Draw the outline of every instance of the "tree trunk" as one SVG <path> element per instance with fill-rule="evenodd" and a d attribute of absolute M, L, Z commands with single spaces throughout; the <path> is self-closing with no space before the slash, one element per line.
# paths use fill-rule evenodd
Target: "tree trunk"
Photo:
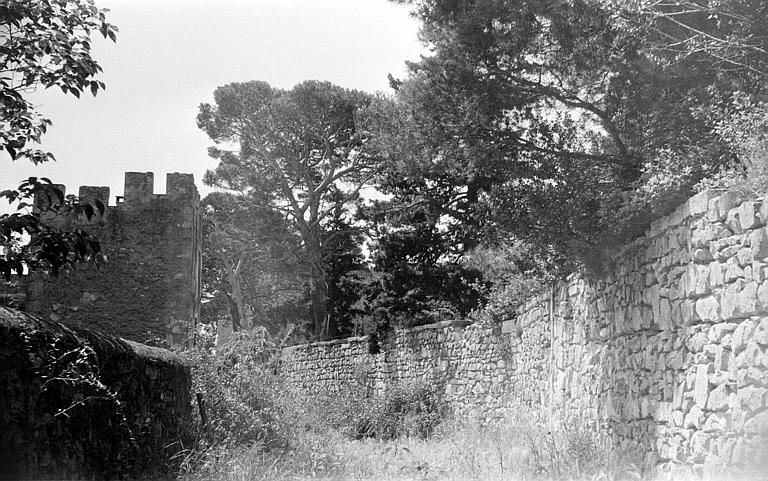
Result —
<path fill-rule="evenodd" d="M 238 305 L 229 289 L 226 287 L 230 287 L 227 282 L 224 288 L 225 297 L 226 297 L 232 323 L 232 329 L 236 332 L 241 330 L 241 320 L 240 313 Z"/>
<path fill-rule="evenodd" d="M 326 318 L 327 288 L 325 277 L 325 273 L 322 268 L 317 267 L 313 264 L 310 269 L 310 292 L 312 304 L 312 311 L 315 337 L 319 340 L 328 339 L 328 328 Z"/>
<path fill-rule="evenodd" d="M 325 268 L 323 261 L 320 233 L 315 229 L 305 235 L 305 245 L 309 261 L 310 279 L 310 296 L 312 304 L 312 314 L 314 331 L 315 337 L 319 340 L 328 339 L 327 311 L 327 295 L 328 291 Z"/>
<path fill-rule="evenodd" d="M 251 328 L 251 320 L 248 315 L 245 304 L 239 277 L 243 261 L 242 257 L 235 265 L 223 254 L 219 257 L 226 272 L 226 281 L 224 290 L 228 303 L 232 322 L 233 330 L 237 331 Z"/>

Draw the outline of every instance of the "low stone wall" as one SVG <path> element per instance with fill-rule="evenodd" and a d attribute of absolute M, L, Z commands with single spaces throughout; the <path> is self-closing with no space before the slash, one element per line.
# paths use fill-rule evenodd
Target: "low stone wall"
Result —
<path fill-rule="evenodd" d="M 502 330 L 461 321 L 446 321 L 407 329 L 399 329 L 382 341 L 380 353 L 370 354 L 367 336 L 294 346 L 282 350 L 282 374 L 289 383 L 309 394 L 348 391 L 369 395 L 381 394 L 393 383 L 425 382 L 439 388 L 452 411 L 458 416 L 476 418 L 484 421 L 502 417 L 513 407 L 527 408 L 535 412 L 548 403 L 547 391 L 550 335 L 548 324 L 527 326 L 522 339 L 514 336 L 500 334 Z"/>
<path fill-rule="evenodd" d="M 180 444 L 190 413 L 190 370 L 172 353 L 99 333 L 29 316 L 16 311 L 0 308 L 0 448 L 0 479 L 104 479 L 148 477 L 171 478 L 174 470 L 170 457 L 183 449 Z"/>
<path fill-rule="evenodd" d="M 382 353 L 371 355 L 363 338 L 293 347 L 283 351 L 283 369 L 287 378 L 298 387 L 309 391 L 363 388 L 376 393 L 391 383 L 417 378 L 444 387 L 445 398 L 458 414 L 490 419 L 523 407 L 535 410 L 542 419 L 586 426 L 612 447 L 643 452 L 647 461 L 667 469 L 718 474 L 722 469 L 737 473 L 768 473 L 768 221 L 768 202 L 746 201 L 736 193 L 707 191 L 695 196 L 670 215 L 654 223 L 645 235 L 614 256 L 614 265 L 601 280 L 573 278 L 529 302 L 517 317 L 498 327 L 447 323 L 396 331 L 382 345 Z"/>

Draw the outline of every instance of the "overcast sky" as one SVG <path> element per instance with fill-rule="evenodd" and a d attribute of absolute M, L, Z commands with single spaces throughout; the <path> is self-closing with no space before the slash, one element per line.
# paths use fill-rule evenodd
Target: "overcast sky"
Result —
<path fill-rule="evenodd" d="M 418 23 L 410 17 L 406 7 L 379 0 L 95 0 L 99 7 L 111 9 L 107 19 L 120 29 L 116 45 L 99 37 L 93 46 L 93 54 L 105 71 L 100 77 L 108 87 L 95 98 L 85 94 L 79 100 L 53 89 L 35 93 L 32 99 L 40 111 L 54 122 L 41 147 L 54 153 L 58 161 L 34 167 L 27 161 L 11 162 L 4 152 L 0 160 L 0 189 L 15 187 L 18 181 L 32 175 L 48 177 L 67 186 L 67 193 L 76 193 L 79 185 L 102 185 L 111 186 L 111 205 L 122 192 L 124 171 L 155 171 L 155 192 L 164 192 L 166 172 L 191 172 L 203 193 L 210 191 L 202 185 L 202 174 L 217 164 L 205 153 L 211 142 L 196 126 L 195 119 L 200 102 L 211 102 L 214 88 L 235 81 L 263 80 L 279 88 L 290 88 L 303 80 L 328 80 L 344 87 L 372 92 L 388 90 L 387 73 L 403 77 L 405 60 L 416 60 L 424 50 L 417 38 Z M 0 211 L 8 210 L 3 200 Z"/>

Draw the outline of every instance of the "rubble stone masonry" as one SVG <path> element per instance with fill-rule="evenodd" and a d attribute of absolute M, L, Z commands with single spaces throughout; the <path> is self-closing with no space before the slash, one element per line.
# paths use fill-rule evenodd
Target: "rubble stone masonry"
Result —
<path fill-rule="evenodd" d="M 768 285 L 768 202 L 749 200 L 734 192 L 705 191 L 690 199 L 671 214 L 653 223 L 646 234 L 621 250 L 608 273 L 598 280 L 576 277 L 529 301 L 517 317 L 495 327 L 453 321 L 397 331 L 382 343 L 381 353 L 369 355 L 366 337 L 289 347 L 283 350 L 283 373 L 295 387 L 311 392 L 363 389 L 371 395 L 394 383 L 417 379 L 437 385 L 456 414 L 489 420 L 524 409 L 549 422 L 579 423 L 592 429 L 604 442 L 623 450 L 642 452 L 647 460 L 669 471 L 680 470 L 716 474 L 726 470 L 736 474 L 768 476 Z"/>

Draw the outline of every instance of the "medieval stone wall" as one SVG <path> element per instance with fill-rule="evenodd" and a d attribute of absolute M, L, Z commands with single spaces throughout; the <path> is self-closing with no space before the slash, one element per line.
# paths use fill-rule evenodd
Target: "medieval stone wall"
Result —
<path fill-rule="evenodd" d="M 541 419 L 589 426 L 605 443 L 627 450 L 643 452 L 647 461 L 669 468 L 717 473 L 719 469 L 768 471 L 768 206 L 768 202 L 743 200 L 737 193 L 707 191 L 695 196 L 670 215 L 652 224 L 648 232 L 614 257 L 614 265 L 601 280 L 575 278 L 530 301 L 516 318 L 496 327 L 451 322 L 397 331 L 382 343 L 382 352 L 369 355 L 365 338 L 292 347 L 283 351 L 283 372 L 294 385 L 308 391 L 364 389 L 373 394 L 390 384 L 418 378 L 440 387 L 456 413 L 488 419 L 523 408 L 535 410 Z"/>
<path fill-rule="evenodd" d="M 88 328 L 142 342 L 158 338 L 181 342 L 197 322 L 200 308 L 201 230 L 198 193 L 191 174 L 168 173 L 165 194 L 153 194 L 153 173 L 128 172 L 125 176 L 124 196 L 113 206 L 109 206 L 103 216 L 96 216 L 90 220 L 44 214 L 45 222 L 63 228 L 81 228 L 98 237 L 109 262 L 100 266 L 78 265 L 74 271 L 62 273 L 58 278 L 42 275 L 32 275 L 22 281 L 25 294 L 24 311 L 50 319 Z M 105 206 L 109 202 L 109 187 L 80 187 L 79 196 L 83 201 L 100 200 Z"/>

